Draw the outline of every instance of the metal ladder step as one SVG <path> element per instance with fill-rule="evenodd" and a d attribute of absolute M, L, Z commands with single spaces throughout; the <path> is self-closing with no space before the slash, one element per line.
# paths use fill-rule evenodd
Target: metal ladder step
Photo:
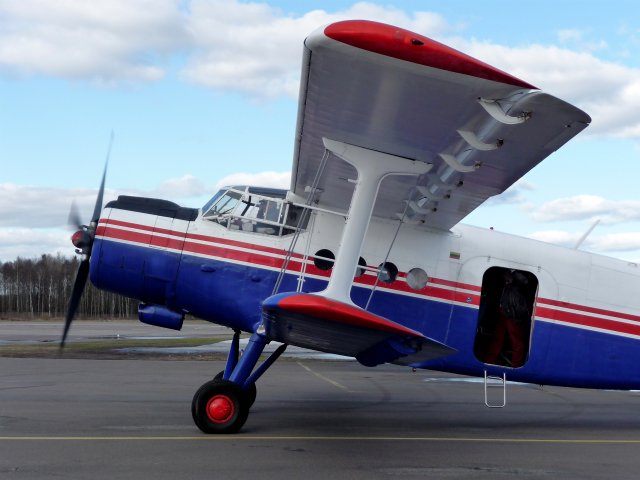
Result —
<path fill-rule="evenodd" d="M 507 374 L 503 373 L 502 377 L 492 376 L 488 375 L 486 369 L 484 372 L 484 395 L 485 405 L 490 408 L 502 408 L 506 406 L 506 375 Z M 502 388 L 502 401 L 500 404 L 499 401 L 494 403 L 490 401 L 488 393 L 489 388 Z"/>

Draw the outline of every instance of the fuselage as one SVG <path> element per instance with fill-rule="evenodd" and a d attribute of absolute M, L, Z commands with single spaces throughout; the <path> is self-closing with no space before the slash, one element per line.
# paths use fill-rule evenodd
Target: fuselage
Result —
<path fill-rule="evenodd" d="M 363 267 L 357 270 L 351 293 L 352 302 L 374 313 L 411 328 L 456 350 L 455 354 L 419 363 L 412 366 L 479 376 L 506 373 L 508 379 L 532 383 L 601 388 L 640 388 L 640 344 L 640 272 L 636 264 L 501 233 L 495 230 L 459 225 L 449 233 L 406 223 L 399 230 L 397 221 L 373 219 L 370 224 L 361 254 Z M 324 289 L 331 274 L 331 259 L 337 253 L 345 216 L 317 210 L 313 211 L 291 250 L 294 227 L 286 219 L 234 222 L 234 217 L 207 217 L 207 209 L 189 209 L 149 199 L 134 200 L 111 202 L 102 213 L 91 258 L 91 281 L 98 287 L 176 312 L 185 312 L 208 321 L 252 333 L 261 320 L 261 301 L 273 294 L 278 277 L 283 274 L 278 292 L 292 291 L 315 292 Z M 532 318 L 521 328 L 526 336 L 526 356 L 522 366 L 509 366 L 509 341 L 500 360 L 487 361 L 486 354 L 492 343 L 496 319 L 492 317 L 505 274 L 523 273 Z"/>

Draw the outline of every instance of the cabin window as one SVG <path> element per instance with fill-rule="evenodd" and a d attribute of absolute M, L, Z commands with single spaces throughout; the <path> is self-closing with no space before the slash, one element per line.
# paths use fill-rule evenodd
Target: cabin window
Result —
<path fill-rule="evenodd" d="M 321 270 L 326 271 L 331 269 L 334 264 L 335 256 L 331 250 L 325 249 L 321 249 L 316 252 L 313 260 L 316 267 Z"/>
<path fill-rule="evenodd" d="M 366 266 L 367 268 L 367 263 L 365 259 L 363 257 L 359 257 L 358 264 L 358 265 L 355 272 L 354 278 L 362 276 L 365 272 Z"/>
<path fill-rule="evenodd" d="M 232 187 L 217 193 L 203 208 L 203 219 L 216 222 L 231 230 L 238 230 L 269 235 L 287 235 L 306 228 L 309 218 L 308 214 L 304 214 L 305 208 L 285 201 L 286 191 L 274 189 L 260 189 L 252 187 Z"/>
<path fill-rule="evenodd" d="M 265 234 L 274 235 L 278 233 L 282 222 L 282 211 L 283 203 L 279 201 L 263 198 L 261 199 L 255 199 L 255 203 L 247 202 L 247 207 L 244 211 L 239 212 L 241 217 L 239 224 L 243 229 Z"/>
<path fill-rule="evenodd" d="M 310 215 L 308 209 L 305 214 L 305 208 L 292 204 L 286 204 L 286 210 L 283 214 L 285 218 L 285 227 L 282 234 L 294 233 L 295 229 L 306 230 Z"/>
<path fill-rule="evenodd" d="M 498 267 L 491 267 L 485 273 L 483 277 L 474 350 L 475 357 L 484 363 L 517 368 L 525 364 L 528 356 L 532 327 L 533 311 L 538 288 L 538 281 L 536 276 L 528 271 Z"/>
<path fill-rule="evenodd" d="M 428 282 L 429 278 L 427 273 L 423 269 L 416 267 L 408 271 L 406 277 L 407 284 L 414 290 L 420 290 L 424 288 Z"/>
<path fill-rule="evenodd" d="M 398 269 L 394 263 L 388 262 L 379 265 L 378 268 L 379 271 L 378 276 L 379 280 L 385 283 L 391 283 L 395 281 L 397 277 L 398 273 Z"/>

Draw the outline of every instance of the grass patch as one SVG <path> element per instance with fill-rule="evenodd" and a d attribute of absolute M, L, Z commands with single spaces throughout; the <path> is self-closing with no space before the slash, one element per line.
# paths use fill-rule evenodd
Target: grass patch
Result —
<path fill-rule="evenodd" d="M 142 358 L 165 359 L 169 360 L 182 359 L 190 360 L 219 358 L 219 354 L 172 355 L 131 352 L 124 353 L 116 350 L 127 348 L 146 348 L 189 347 L 208 345 L 229 339 L 230 338 L 218 337 L 142 339 L 115 338 L 91 340 L 68 343 L 61 352 L 57 342 L 42 342 L 35 344 L 12 344 L 0 346 L 0 357 L 27 358 L 72 358 L 121 359 Z"/>

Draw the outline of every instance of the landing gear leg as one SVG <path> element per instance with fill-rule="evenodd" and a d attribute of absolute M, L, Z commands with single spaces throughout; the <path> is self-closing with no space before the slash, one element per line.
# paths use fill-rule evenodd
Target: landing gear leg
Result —
<path fill-rule="evenodd" d="M 286 349 L 286 345 L 281 346 L 257 368 L 253 371 L 265 347 L 270 342 L 264 334 L 253 333 L 243 354 L 239 357 L 239 341 L 240 331 L 235 331 L 225 370 L 221 372 L 212 380 L 202 385 L 194 395 L 192 403 L 192 416 L 199 429 L 205 433 L 235 433 L 243 426 L 247 419 L 250 408 L 256 399 L 256 388 L 255 383 L 261 375 L 265 372 Z"/>

